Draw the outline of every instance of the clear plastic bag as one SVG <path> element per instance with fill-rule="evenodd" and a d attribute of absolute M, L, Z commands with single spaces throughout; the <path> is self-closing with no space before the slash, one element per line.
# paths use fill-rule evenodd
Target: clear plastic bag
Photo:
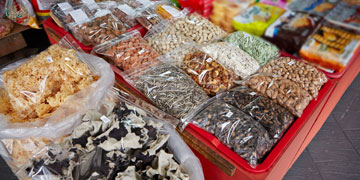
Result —
<path fill-rule="evenodd" d="M 63 28 L 67 31 L 69 30 L 68 25 L 78 20 L 78 18 L 72 16 L 80 16 L 82 15 L 84 19 L 88 19 L 88 15 L 81 9 L 82 5 L 80 5 L 74 6 L 67 2 L 61 2 L 63 3 L 58 3 L 53 6 L 52 7 L 50 10 L 50 15 L 55 22 L 58 26 Z M 73 13 L 76 9 L 78 13 Z"/>
<path fill-rule="evenodd" d="M 137 10 L 145 9 L 146 8 L 162 1 L 165 1 L 163 0 L 123 0 L 123 2 L 124 2 L 133 8 L 135 8 Z"/>
<path fill-rule="evenodd" d="M 249 87 L 254 90 L 274 100 L 279 104 L 286 108 L 293 114 L 300 118 L 304 110 L 312 99 L 312 97 L 307 91 L 302 88 L 296 83 L 288 79 L 281 77 L 262 75 L 261 74 L 252 77 L 244 83 Z"/>
<path fill-rule="evenodd" d="M 40 29 L 40 28 L 37 22 L 35 13 L 34 12 L 32 5 L 28 0 L 6 0 L 5 11 L 5 15 L 11 20 L 16 23 L 33 28 Z"/>
<path fill-rule="evenodd" d="M 305 89 L 313 98 L 316 98 L 321 88 L 327 81 L 326 75 L 311 65 L 301 61 L 292 59 L 289 57 L 280 57 L 282 58 L 275 59 L 271 61 L 258 72 L 265 72 L 275 74 L 291 80 L 299 84 L 301 88 Z"/>
<path fill-rule="evenodd" d="M 208 97 L 204 91 L 184 72 L 176 67 L 165 63 L 159 63 L 146 69 L 139 69 L 135 72 L 129 73 L 128 72 L 129 76 L 125 77 L 129 82 L 139 90 L 151 101 L 160 109 L 169 114 L 175 117 L 180 119 L 188 113 L 197 107 L 199 104 L 208 99 Z"/>
<path fill-rule="evenodd" d="M 59 178 L 88 179 L 120 179 L 124 178 L 133 179 L 154 179 L 157 177 L 161 179 L 166 177 L 178 179 L 204 179 L 200 162 L 183 141 L 173 128 L 170 127 L 159 120 L 149 117 L 146 112 L 130 103 L 121 99 L 109 100 L 105 101 L 100 111 L 89 111 L 84 117 L 81 124 L 72 132 L 71 136 L 61 143 L 49 145 L 36 155 L 16 173 L 19 176 L 25 176 L 37 179 L 53 177 Z"/>
<path fill-rule="evenodd" d="M 223 37 L 226 36 L 227 33 L 219 27 L 215 25 L 200 15 L 196 13 L 194 13 L 179 19 L 174 22 L 173 26 L 175 26 L 176 31 L 181 33 L 186 37 L 191 39 L 197 43 L 201 44 L 205 44 L 214 41 Z"/>
<path fill-rule="evenodd" d="M 0 138 L 22 138 L 39 136 L 49 138 L 63 135 L 79 122 L 79 119 L 87 110 L 96 108 L 108 88 L 114 85 L 114 75 L 109 64 L 100 58 L 80 52 L 75 51 L 66 37 L 57 44 L 52 46 L 47 50 L 32 58 L 13 63 L 1 70 L 1 84 L 4 88 L 1 93 L 2 105 L 0 117 L 0 121 L 2 125 L 0 129 Z"/>
<path fill-rule="evenodd" d="M 149 46 L 138 31 L 134 31 L 127 33 L 123 36 L 101 44 L 94 47 L 94 51 L 98 54 L 102 55 L 112 63 L 116 65 L 120 70 L 124 71 L 131 70 L 135 68 L 141 68 L 141 66 L 151 62 L 157 61 L 158 53 Z"/>
<path fill-rule="evenodd" d="M 137 14 L 136 10 L 129 6 L 130 5 L 124 4 L 119 4 L 112 12 L 114 16 L 115 16 L 121 21 L 125 24 L 130 27 L 133 27 L 137 25 L 138 23 L 135 18 Z"/>
<path fill-rule="evenodd" d="M 161 22 L 164 19 L 157 13 L 153 7 L 150 7 L 143 10 L 137 14 L 136 19 L 140 24 L 148 30 L 152 28 L 155 25 Z"/>
<path fill-rule="evenodd" d="M 261 66 L 263 66 L 270 60 L 279 56 L 279 49 L 274 45 L 265 40 L 264 40 L 259 37 L 254 36 L 242 31 L 237 31 L 233 33 L 232 33 L 223 39 L 224 41 L 232 43 L 238 46 L 243 50 L 249 54 L 251 56 L 256 59 Z"/>
<path fill-rule="evenodd" d="M 85 45 L 95 45 L 103 43 L 116 37 L 126 32 L 128 28 L 124 24 L 111 14 L 110 10 L 103 10 L 98 12 L 97 12 L 95 16 L 89 19 L 85 19 L 85 20 L 77 23 L 73 23 L 69 25 L 69 27 L 73 34 L 79 41 Z"/>
<path fill-rule="evenodd" d="M 278 104 L 274 101 L 259 94 L 254 91 L 242 86 L 233 89 L 227 92 L 222 93 L 216 96 L 221 100 L 238 108 L 249 115 L 257 121 L 267 130 L 271 137 L 275 142 L 281 138 L 284 133 L 288 128 L 294 120 L 294 116 L 287 110 L 283 107 Z"/>
<path fill-rule="evenodd" d="M 217 137 L 220 141 L 247 161 L 252 167 L 256 167 L 260 163 L 265 155 L 272 147 L 273 143 L 267 131 L 257 122 L 249 116 L 233 106 L 215 98 L 214 98 L 205 103 L 190 115 L 186 117 L 186 122 L 195 124 L 197 126 L 207 131 Z"/>
<path fill-rule="evenodd" d="M 9 34 L 12 30 L 14 26 L 13 22 L 12 21 L 8 19 L 4 19 L 0 18 L 0 38 L 5 36 Z"/>
<path fill-rule="evenodd" d="M 215 59 L 194 46 L 193 48 L 186 53 L 183 59 L 176 58 L 174 62 L 171 58 L 167 59 L 179 67 L 189 75 L 207 94 L 211 96 L 216 95 L 217 92 L 228 90 L 235 86 L 235 82 L 238 78 L 232 70 L 226 68 L 217 62 L 217 59 Z M 182 55 L 175 55 L 180 54 L 184 51 L 181 49 L 178 50 L 178 52 L 172 52 L 169 54 L 174 54 L 168 57 L 175 56 L 180 57 Z"/>
<path fill-rule="evenodd" d="M 147 32 L 147 33 L 144 37 L 153 49 L 155 49 L 158 53 L 162 55 L 176 49 L 179 49 L 182 45 L 192 43 L 191 39 L 185 37 L 182 33 L 178 32 L 174 26 L 168 21 L 163 21 L 155 26 Z"/>
<path fill-rule="evenodd" d="M 202 51 L 208 54 L 217 60 L 217 62 L 224 66 L 226 68 L 232 70 L 235 74 L 243 79 L 245 79 L 249 76 L 255 73 L 260 67 L 259 63 L 253 58 L 248 54 L 242 50 L 237 46 L 227 42 L 217 42 L 215 43 L 209 44 L 202 47 L 201 48 Z"/>

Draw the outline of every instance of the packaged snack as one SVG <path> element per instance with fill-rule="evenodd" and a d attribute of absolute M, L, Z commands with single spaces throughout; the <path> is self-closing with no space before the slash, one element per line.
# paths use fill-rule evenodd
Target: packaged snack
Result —
<path fill-rule="evenodd" d="M 312 35 L 301 48 L 300 53 L 301 57 L 322 67 L 336 72 L 340 72 L 344 69 L 359 47 L 359 41 L 360 39 L 359 32 L 342 27 L 337 26 L 326 22 Z"/>
<path fill-rule="evenodd" d="M 182 33 L 177 31 L 175 27 L 168 21 L 164 21 L 150 29 L 144 37 L 152 48 L 162 55 L 176 49 L 180 48 L 181 45 L 192 43 L 191 39 L 185 37 Z"/>
<path fill-rule="evenodd" d="M 116 65 L 120 70 L 125 71 L 132 70 L 135 68 L 141 68 L 142 65 L 152 62 L 157 61 L 158 53 L 154 50 L 150 48 L 150 47 L 141 36 L 141 34 L 137 31 L 133 31 L 123 35 L 122 37 L 116 38 L 110 41 L 108 41 L 103 44 L 98 45 L 94 47 L 94 51 L 98 54 L 102 55 L 112 63 Z"/>
<path fill-rule="evenodd" d="M 269 26 L 279 18 L 285 11 L 285 10 L 278 7 L 268 5 L 260 3 L 258 3 L 243 11 L 239 14 L 239 15 L 235 17 L 233 21 L 233 25 L 236 30 L 239 30 L 247 32 L 254 35 L 259 36 L 263 35 L 267 27 Z"/>
<path fill-rule="evenodd" d="M 1 116 L 0 121 L 2 125 L 0 129 L 0 138 L 22 138 L 39 136 L 48 138 L 61 136 L 71 128 L 78 123 L 78 118 L 89 109 L 96 108 L 99 102 L 108 88 L 114 84 L 114 75 L 109 65 L 101 59 L 93 56 L 77 52 L 73 49 L 68 49 L 70 46 L 63 39 L 60 44 L 53 45 L 33 58 L 13 63 L 1 70 L 1 84 L 4 88 L 0 98 L 2 105 L 0 109 Z"/>
<path fill-rule="evenodd" d="M 350 28 L 354 28 L 355 29 L 360 30 L 360 14 L 359 12 L 360 4 L 357 4 L 349 3 L 345 1 L 341 1 L 334 7 L 336 8 L 332 9 L 326 17 L 326 19 L 334 23 L 338 23 L 340 25 L 346 26 Z"/>
<path fill-rule="evenodd" d="M 13 29 L 14 25 L 12 21 L 8 19 L 4 19 L 0 18 L 0 38 L 1 38 L 11 33 L 12 29 Z"/>
<path fill-rule="evenodd" d="M 312 99 L 311 95 L 307 91 L 303 89 L 296 83 L 290 80 L 280 77 L 261 75 L 257 75 L 250 78 L 245 84 L 250 88 L 269 98 L 275 100 L 279 104 L 286 108 L 293 114 L 299 117 L 301 116 L 303 111 L 307 106 Z"/>
<path fill-rule="evenodd" d="M 124 2 L 133 8 L 137 9 L 138 10 L 144 9 L 157 3 L 161 1 L 162 0 L 123 0 Z"/>
<path fill-rule="evenodd" d="M 11 20 L 16 23 L 23 25 L 28 26 L 32 28 L 40 29 L 36 19 L 36 16 L 32 7 L 31 3 L 27 0 L 8 0 L 6 1 L 5 10 L 5 15 Z"/>
<path fill-rule="evenodd" d="M 162 17 L 157 13 L 156 13 L 155 9 L 152 8 L 154 7 L 150 7 L 143 10 L 136 16 L 136 20 L 144 27 L 148 30 L 152 28 L 155 25 L 159 23 L 162 19 Z"/>
<path fill-rule="evenodd" d="M 130 27 L 133 27 L 137 25 L 138 23 L 135 18 L 135 17 L 137 13 L 133 8 L 126 4 L 119 4 L 113 11 L 112 13 L 121 21 L 125 24 Z"/>
<path fill-rule="evenodd" d="M 199 104 L 208 99 L 208 97 L 206 94 L 187 74 L 176 67 L 165 63 L 159 63 L 149 68 L 145 69 L 141 69 L 125 78 L 141 92 L 160 109 L 169 114 L 177 118 L 181 119 L 188 113 L 196 108 Z"/>
<path fill-rule="evenodd" d="M 81 9 L 82 5 L 72 6 L 70 3 L 66 2 L 61 2 L 63 3 L 58 3 L 53 6 L 50 11 L 50 15 L 54 21 L 58 26 L 63 28 L 67 31 L 69 30 L 68 25 L 76 21 L 80 21 L 86 19 L 88 19 L 88 15 Z"/>
<path fill-rule="evenodd" d="M 80 125 L 75 128 L 71 135 L 62 142 L 53 144 L 47 146 L 40 152 L 36 154 L 17 174 L 18 176 L 22 175 L 29 178 L 81 179 L 136 179 L 140 178 L 145 179 L 162 179 L 166 178 L 186 180 L 190 179 L 204 179 L 201 167 L 200 162 L 182 140 L 175 130 L 170 127 L 159 120 L 151 118 L 145 111 L 125 101 L 121 100 L 117 102 L 110 101 L 105 102 L 101 112 L 90 111 L 84 116 Z"/>
<path fill-rule="evenodd" d="M 281 138 L 284 133 L 295 119 L 293 115 L 287 110 L 283 107 L 278 104 L 274 101 L 259 94 L 254 91 L 242 86 L 220 94 L 216 96 L 221 99 L 221 100 L 238 108 L 242 111 L 249 115 L 261 124 L 268 132 L 275 143 Z"/>
<path fill-rule="evenodd" d="M 78 21 L 77 23 L 73 23 L 69 25 L 70 30 L 71 30 L 73 35 L 82 43 L 87 46 L 100 44 L 112 39 L 126 32 L 127 28 L 117 18 L 113 16 L 109 10 L 103 10 L 98 13 L 93 17 L 89 19 L 83 18 L 85 20 Z"/>
<path fill-rule="evenodd" d="M 243 50 L 249 54 L 251 56 L 256 59 L 261 66 L 265 65 L 267 62 L 273 58 L 278 57 L 279 53 L 279 52 L 278 48 L 274 45 L 266 41 L 261 38 L 254 36 L 242 31 L 237 31 L 233 33 L 232 33 L 223 39 L 224 41 L 229 42 L 238 46 Z"/>
<path fill-rule="evenodd" d="M 258 62 L 248 54 L 235 45 L 227 42 L 218 42 L 210 44 L 201 47 L 202 51 L 208 54 L 215 59 L 217 59 L 215 60 L 226 68 L 232 70 L 235 74 L 243 79 L 244 79 L 253 74 L 260 68 L 260 66 Z"/>
<path fill-rule="evenodd" d="M 278 7 L 285 9 L 288 3 L 287 0 L 260 0 L 260 3 L 265 4 L 266 4 Z"/>
<path fill-rule="evenodd" d="M 293 0 L 288 6 L 289 9 L 295 11 L 304 11 L 309 13 L 318 15 L 323 17 L 327 15 L 336 5 L 339 1 L 340 0 Z"/>
<path fill-rule="evenodd" d="M 282 58 L 275 59 L 270 62 L 258 71 L 261 72 L 267 72 L 273 74 L 278 75 L 291 80 L 299 84 L 301 88 L 307 91 L 314 98 L 316 98 L 321 88 L 327 81 L 325 74 L 317 69 L 311 65 L 300 61 L 292 59 L 288 57 L 280 57 Z"/>
<path fill-rule="evenodd" d="M 212 134 L 228 147 L 243 158 L 253 167 L 260 163 L 265 154 L 273 147 L 273 143 L 267 131 L 257 122 L 243 112 L 233 106 L 215 98 L 205 103 L 189 116 L 187 118 L 188 122 L 193 124 L 207 131 Z"/>
<path fill-rule="evenodd" d="M 200 15 L 196 13 L 192 13 L 184 18 L 177 19 L 174 24 L 171 24 L 175 27 L 176 31 L 181 33 L 186 37 L 191 39 L 196 42 L 200 44 L 205 44 L 214 41 L 223 37 L 226 35 L 226 32 L 224 31 L 219 27 L 211 23 L 211 22 Z"/>
<path fill-rule="evenodd" d="M 178 17 L 183 15 L 184 13 L 180 9 L 176 7 L 171 5 L 171 3 L 162 3 L 164 4 L 160 4 L 156 5 L 155 11 L 163 18 L 165 19 L 169 19 L 173 17 Z M 186 12 L 185 12 L 186 15 L 188 13 Z M 186 10 L 185 8 L 184 10 Z"/>
<path fill-rule="evenodd" d="M 306 39 L 311 35 L 318 26 L 322 19 L 320 16 L 300 12 L 286 11 L 282 16 L 267 28 L 265 33 L 263 37 L 279 47 L 282 50 L 291 54 L 296 53 L 300 50 L 301 46 L 305 43 Z"/>

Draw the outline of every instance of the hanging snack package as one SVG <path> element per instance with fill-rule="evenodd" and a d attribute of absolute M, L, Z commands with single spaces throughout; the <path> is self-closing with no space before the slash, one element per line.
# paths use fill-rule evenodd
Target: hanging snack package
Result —
<path fill-rule="evenodd" d="M 223 39 L 224 41 L 229 42 L 238 46 L 244 51 L 246 52 L 255 59 L 256 59 L 261 66 L 263 66 L 270 60 L 279 56 L 279 50 L 276 46 L 269 42 L 258 37 L 254 36 L 242 31 L 237 31 L 233 33 L 232 33 Z"/>
<path fill-rule="evenodd" d="M 305 90 L 298 85 L 298 84 L 291 80 L 281 77 L 262 75 L 257 75 L 250 78 L 245 84 L 250 88 L 269 98 L 275 100 L 279 104 L 286 108 L 293 114 L 300 118 L 304 110 L 312 99 L 312 96 Z"/>
<path fill-rule="evenodd" d="M 94 51 L 98 54 L 103 56 L 111 63 L 117 66 L 120 70 L 125 71 L 134 70 L 134 68 L 141 68 L 141 66 L 151 62 L 159 61 L 156 58 L 159 56 L 157 52 L 151 48 L 141 36 L 141 34 L 137 31 L 132 31 L 112 40 L 96 46 L 94 47 Z"/>
<path fill-rule="evenodd" d="M 232 70 L 235 74 L 235 75 L 240 77 L 241 79 L 245 79 L 249 76 L 255 73 L 260 67 L 259 63 L 253 58 L 248 54 L 242 50 L 237 46 L 228 42 L 214 42 L 216 43 L 209 44 L 202 47 L 201 46 L 201 50 L 215 59 L 217 59 L 215 60 L 226 68 Z"/>
<path fill-rule="evenodd" d="M 202 16 L 196 13 L 193 13 L 183 18 L 177 19 L 172 25 L 175 27 L 176 31 L 182 33 L 185 37 L 189 38 L 195 42 L 201 44 L 205 44 L 214 41 L 223 37 L 226 36 L 227 33 L 218 26 L 215 25 L 208 20 Z"/>
<path fill-rule="evenodd" d="M 177 118 L 181 119 L 188 113 L 194 109 L 200 104 L 204 101 L 208 99 L 208 97 L 204 91 L 184 72 L 180 69 L 176 67 L 166 63 L 158 63 L 156 64 L 151 66 L 151 67 L 140 69 L 139 68 L 137 72 L 127 73 L 129 76 L 125 77 L 126 80 L 139 90 L 151 101 L 161 110 Z"/>
<path fill-rule="evenodd" d="M 158 24 L 148 31 L 144 37 L 152 48 L 157 51 L 160 55 L 163 55 L 169 52 L 179 48 L 183 45 L 192 43 L 191 39 L 185 37 L 182 33 L 178 32 L 174 26 L 169 21 L 165 20 Z"/>
<path fill-rule="evenodd" d="M 360 14 L 359 12 L 360 4 L 355 4 L 349 3 L 345 1 L 340 1 L 336 6 L 335 8 L 331 10 L 327 16 L 325 18 L 330 21 L 334 23 L 338 23 L 340 25 L 346 26 L 350 28 L 354 28 L 355 29 L 360 30 Z"/>
<path fill-rule="evenodd" d="M 222 65 L 217 62 L 217 60 L 202 51 L 194 46 L 186 52 L 181 48 L 174 52 L 169 53 L 167 56 L 171 58 L 166 59 L 179 67 L 189 75 L 208 95 L 213 96 L 218 92 L 228 90 L 235 86 L 235 81 L 239 79 L 232 70 L 226 68 Z M 177 58 L 179 57 L 183 57 L 183 59 Z M 175 57 L 174 60 L 170 57 Z"/>
<path fill-rule="evenodd" d="M 327 81 L 326 75 L 311 65 L 300 61 L 292 59 L 289 57 L 280 57 L 282 58 L 275 59 L 270 62 L 261 69 L 260 68 L 259 72 L 265 72 L 277 75 L 291 80 L 295 82 L 300 85 L 300 87 L 307 91 L 314 98 L 316 98 L 321 88 Z"/>
<path fill-rule="evenodd" d="M 137 25 L 138 25 L 138 23 L 135 18 L 137 13 L 133 8 L 126 4 L 119 4 L 112 12 L 114 16 L 115 16 L 121 21 L 129 27 L 133 27 Z"/>
<path fill-rule="evenodd" d="M 287 110 L 272 100 L 263 96 L 252 90 L 243 86 L 232 89 L 232 90 L 222 93 L 216 96 L 221 100 L 238 108 L 249 115 L 257 121 L 267 130 L 274 142 L 278 141 L 294 120 L 294 116 Z"/>
<path fill-rule="evenodd" d="M 16 23 L 33 28 L 40 29 L 40 28 L 37 22 L 35 13 L 34 12 L 32 5 L 28 0 L 6 0 L 5 11 L 5 15 L 11 20 Z"/>
<path fill-rule="evenodd" d="M 341 72 L 345 68 L 356 52 L 359 48 L 360 32 L 352 30 L 342 27 L 326 22 L 312 35 L 302 47 L 300 51 L 301 57 L 326 69 L 331 72 Z"/>
<path fill-rule="evenodd" d="M 76 38 L 78 40 L 82 43 L 87 46 L 92 45 L 92 46 L 100 44 L 110 40 L 126 32 L 128 28 L 124 24 L 111 14 L 110 10 L 102 10 L 95 14 L 95 16 L 90 18 L 83 17 L 84 13 L 78 16 L 82 20 L 70 24 L 69 27 L 73 34 Z"/>
<path fill-rule="evenodd" d="M 259 36 L 263 35 L 267 27 L 269 26 L 279 18 L 285 11 L 284 9 L 278 7 L 267 5 L 266 4 L 258 3 L 241 12 L 238 16 L 235 17 L 233 21 L 233 25 L 236 30 L 239 30 L 247 32 L 254 35 Z"/>
<path fill-rule="evenodd" d="M 0 85 L 4 88 L 0 98 L 2 105 L 0 111 L 0 120 L 2 125 L 0 129 L 0 138 L 22 138 L 39 136 L 48 138 L 61 136 L 79 122 L 79 119 L 87 110 L 96 108 L 103 96 L 106 90 L 114 84 L 114 75 L 109 64 L 100 58 L 94 56 L 79 52 L 72 48 L 71 44 L 76 42 L 67 41 L 66 37 L 59 43 L 51 46 L 45 51 L 32 58 L 19 61 L 9 65 L 0 71 L 1 77 Z"/>
<path fill-rule="evenodd" d="M 220 100 L 213 98 L 202 105 L 195 111 L 186 117 L 186 122 L 191 123 L 207 131 L 216 137 L 224 144 L 243 158 L 253 167 L 255 167 L 260 163 L 265 155 L 272 147 L 273 143 L 268 132 L 257 122 L 249 116 L 235 107 Z"/>
<path fill-rule="evenodd" d="M 289 53 L 293 54 L 298 52 L 303 44 L 304 44 L 306 40 L 314 31 L 318 26 L 322 19 L 320 16 L 300 12 L 286 11 L 282 16 L 267 28 L 265 33 L 263 36 L 265 39 L 278 46 L 282 50 Z"/>
<path fill-rule="evenodd" d="M 18 177 L 26 177 L 36 179 L 166 179 L 166 178 L 183 180 L 196 179 L 204 180 L 200 162 L 178 135 L 175 130 L 160 120 L 152 118 L 147 112 L 123 99 L 116 99 L 116 101 L 105 101 L 100 111 L 90 111 L 84 116 L 80 125 L 75 128 L 71 135 L 62 142 L 48 145 L 43 150 L 38 153 L 17 173 Z"/>
<path fill-rule="evenodd" d="M 288 5 L 288 9 L 292 10 L 293 11 L 301 11 L 306 12 L 324 17 L 325 16 L 334 8 L 339 1 L 340 0 L 294 0 Z"/>
<path fill-rule="evenodd" d="M 4 19 L 0 18 L 0 38 L 1 38 L 11 33 L 12 30 L 14 26 L 14 24 L 11 20 L 7 19 Z"/>

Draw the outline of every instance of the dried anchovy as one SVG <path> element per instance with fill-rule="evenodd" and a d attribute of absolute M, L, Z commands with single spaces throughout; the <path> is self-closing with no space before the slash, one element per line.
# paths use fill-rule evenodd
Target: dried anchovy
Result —
<path fill-rule="evenodd" d="M 279 50 L 276 46 L 267 41 L 249 34 L 245 32 L 239 31 L 237 31 L 224 38 L 224 41 L 232 43 L 238 46 L 247 53 L 258 61 L 261 66 L 265 65 L 267 62 L 273 58 L 278 56 Z"/>
<path fill-rule="evenodd" d="M 208 99 L 208 97 L 205 93 L 200 87 L 196 85 L 194 81 L 187 76 L 184 72 L 177 68 L 173 66 L 166 64 L 161 64 L 157 66 L 150 69 L 143 74 L 139 76 L 137 81 L 135 83 L 136 88 L 140 90 L 144 94 L 160 109 L 177 118 L 182 118 L 189 112 L 193 109 L 197 107 L 199 104 Z"/>
<path fill-rule="evenodd" d="M 249 162 L 250 165 L 254 167 L 259 163 L 266 153 L 270 150 L 273 145 L 273 142 L 269 136 L 268 132 L 257 122 L 250 117 L 233 106 L 226 103 L 222 101 L 215 100 L 193 117 L 191 122 L 216 136 L 222 142 L 227 146 Z"/>

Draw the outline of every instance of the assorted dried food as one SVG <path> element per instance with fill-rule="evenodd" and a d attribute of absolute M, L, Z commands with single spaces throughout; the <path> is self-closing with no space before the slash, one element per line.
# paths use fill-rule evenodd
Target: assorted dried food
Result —
<path fill-rule="evenodd" d="M 291 59 L 290 57 L 281 57 L 281 58 L 273 60 L 263 67 L 259 72 L 266 72 L 278 75 L 291 80 L 295 82 L 302 88 L 307 91 L 314 98 L 316 98 L 321 88 L 327 81 L 325 74 L 309 64 L 302 62 L 298 60 Z"/>
<path fill-rule="evenodd" d="M 115 16 L 121 21 L 125 24 L 130 27 L 133 27 L 137 25 L 138 23 L 135 18 L 135 17 L 137 13 L 133 8 L 126 4 L 121 4 L 117 6 L 113 12 L 112 12 L 114 16 Z"/>
<path fill-rule="evenodd" d="M 136 20 L 144 27 L 148 30 L 152 28 L 155 25 L 159 23 L 162 19 L 162 17 L 158 14 L 156 12 L 152 7 L 150 7 L 142 11 L 141 12 L 138 16 L 137 14 Z"/>

